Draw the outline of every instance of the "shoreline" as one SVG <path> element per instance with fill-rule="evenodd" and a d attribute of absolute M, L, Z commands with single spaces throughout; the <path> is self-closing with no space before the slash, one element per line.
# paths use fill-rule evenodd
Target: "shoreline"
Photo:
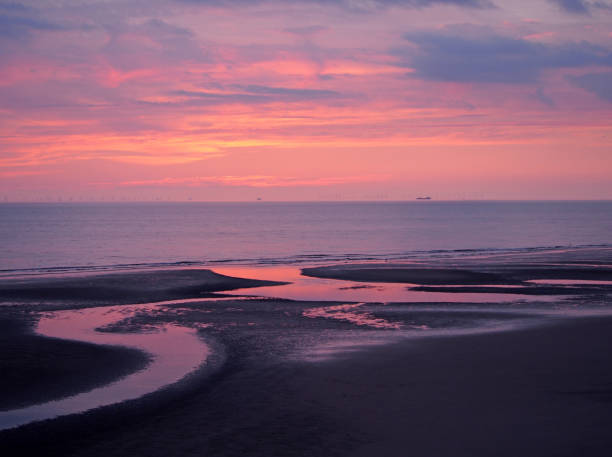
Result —
<path fill-rule="evenodd" d="M 15 456 L 37 455 L 91 457 L 118 455 L 146 456 L 175 454 L 189 456 L 392 456 L 403 455 L 451 457 L 584 455 L 603 457 L 612 446 L 608 431 L 612 423 L 612 359 L 612 315 L 603 315 L 609 305 L 610 284 L 601 285 L 596 294 L 588 284 L 575 285 L 580 292 L 564 304 L 560 295 L 553 302 L 395 303 L 290 300 L 279 298 L 230 296 L 208 292 L 209 283 L 240 290 L 246 284 L 269 286 L 283 282 L 227 277 L 204 269 L 182 273 L 153 271 L 146 282 L 141 273 L 118 274 L 93 281 L 96 288 L 111 288 L 113 292 L 102 300 L 78 298 L 93 278 L 61 280 L 52 300 L 28 299 L 30 304 L 0 307 L 0 316 L 13 315 L 31 323 L 31 312 L 127 304 L 127 299 L 117 298 L 123 289 L 136 296 L 174 297 L 154 311 L 136 314 L 107 327 L 106 332 L 143 332 L 168 325 L 191 327 L 212 349 L 211 357 L 193 373 L 172 384 L 137 399 L 0 432 L 0 443 Z M 518 264 L 471 260 L 469 264 L 437 264 L 418 272 L 445 281 L 450 270 L 456 283 L 458 269 L 495 274 L 505 281 L 535 268 Z M 612 272 L 609 262 L 582 267 L 573 258 L 560 270 L 596 272 L 599 278 Z M 375 274 L 386 281 L 407 273 L 410 267 L 387 264 Z M 24 297 L 45 295 L 39 283 L 10 288 L 26 291 Z M 324 268 L 349 271 L 363 266 L 339 265 Z M 355 291 L 370 289 L 355 282 Z"/>
<path fill-rule="evenodd" d="M 0 371 L 4 373 L 0 379 L 0 389 L 3 394 L 0 404 L 0 412 L 27 407 L 32 405 L 70 397 L 82 391 L 102 386 L 144 369 L 150 364 L 150 356 L 138 350 L 119 346 L 102 345 L 43 336 L 34 333 L 29 325 L 15 318 L 11 319 L 3 318 L 0 322 Z M 100 364 L 105 367 L 102 372 L 99 368 Z"/>
<path fill-rule="evenodd" d="M 209 269 L 187 269 L 182 268 L 139 272 L 115 272 L 83 276 L 51 277 L 42 277 L 22 279 L 0 279 L 0 301 L 36 301 L 63 305 L 85 303 L 98 305 L 131 304 L 158 302 L 179 299 L 215 297 L 214 293 L 236 289 L 283 284 L 278 282 L 238 278 L 221 275 Z"/>
<path fill-rule="evenodd" d="M 398 252 L 353 254 L 349 253 L 311 254 L 298 254 L 280 257 L 224 258 L 201 260 L 193 260 L 155 261 L 140 263 L 98 264 L 89 265 L 75 264 L 68 264 L 64 266 L 28 266 L 10 269 L 0 269 L 0 284 L 5 280 L 36 280 L 40 278 L 90 276 L 112 274 L 148 273 L 157 271 L 191 269 L 206 269 L 215 270 L 226 266 L 235 267 L 266 267 L 276 265 L 283 265 L 307 268 L 343 264 L 361 264 L 368 265 L 380 263 L 389 263 L 414 265 L 424 261 L 443 264 L 457 260 L 467 263 L 473 260 L 479 262 L 485 259 L 499 259 L 518 258 L 530 261 L 535 257 L 543 256 L 547 258 L 580 256 L 590 258 L 589 263 L 595 265 L 612 263 L 612 244 L 561 245 L 494 248 L 439 249 Z M 565 260 L 566 265 L 572 264 L 571 260 Z"/>

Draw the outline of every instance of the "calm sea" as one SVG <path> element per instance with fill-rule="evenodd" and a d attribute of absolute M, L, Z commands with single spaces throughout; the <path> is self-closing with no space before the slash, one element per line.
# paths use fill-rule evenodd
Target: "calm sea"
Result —
<path fill-rule="evenodd" d="M 242 203 L 128 203 L 68 204 L 0 204 L 0 270 L 42 269 L 115 268 L 152 265 L 238 263 L 265 264 L 291 264 L 351 260 L 399 259 L 415 257 L 469 254 L 477 251 L 531 249 L 557 246 L 612 245 L 612 202 L 425 202 L 278 203 L 264 202 Z"/>

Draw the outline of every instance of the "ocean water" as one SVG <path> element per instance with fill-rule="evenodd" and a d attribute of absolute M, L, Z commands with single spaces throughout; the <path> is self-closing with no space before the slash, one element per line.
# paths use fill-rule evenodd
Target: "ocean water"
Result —
<path fill-rule="evenodd" d="M 418 257 L 472 254 L 476 252 L 533 249 L 563 246 L 612 245 L 612 201 L 578 202 L 423 202 L 229 203 L 140 203 L 0 204 L 0 268 L 4 274 L 18 270 L 61 270 L 130 268 L 136 266 L 242 264 L 295 264 L 352 260 L 398 260 Z"/>

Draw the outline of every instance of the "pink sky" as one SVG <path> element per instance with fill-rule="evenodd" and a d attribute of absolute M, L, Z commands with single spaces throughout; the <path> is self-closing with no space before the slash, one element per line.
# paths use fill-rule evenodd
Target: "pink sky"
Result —
<path fill-rule="evenodd" d="M 612 199 L 612 3 L 577 0 L 301 0 L 275 1 L 211 0 L 59 0 L 50 4 L 32 0 L 0 4 L 0 199 L 11 201 L 104 200 L 331 200 L 411 199 L 426 194 L 438 199 Z"/>

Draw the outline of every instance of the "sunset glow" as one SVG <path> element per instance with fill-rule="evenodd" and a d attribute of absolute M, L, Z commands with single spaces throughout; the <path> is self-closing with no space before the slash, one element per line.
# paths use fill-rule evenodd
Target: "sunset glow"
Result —
<path fill-rule="evenodd" d="M 0 198 L 7 201 L 110 200 L 329 200 L 413 199 L 420 194 L 442 199 L 612 199 L 612 6 L 609 2 L 542 0 L 372 0 L 218 1 L 196 0 L 63 0 L 51 3 L 32 0 L 0 3 Z"/>

